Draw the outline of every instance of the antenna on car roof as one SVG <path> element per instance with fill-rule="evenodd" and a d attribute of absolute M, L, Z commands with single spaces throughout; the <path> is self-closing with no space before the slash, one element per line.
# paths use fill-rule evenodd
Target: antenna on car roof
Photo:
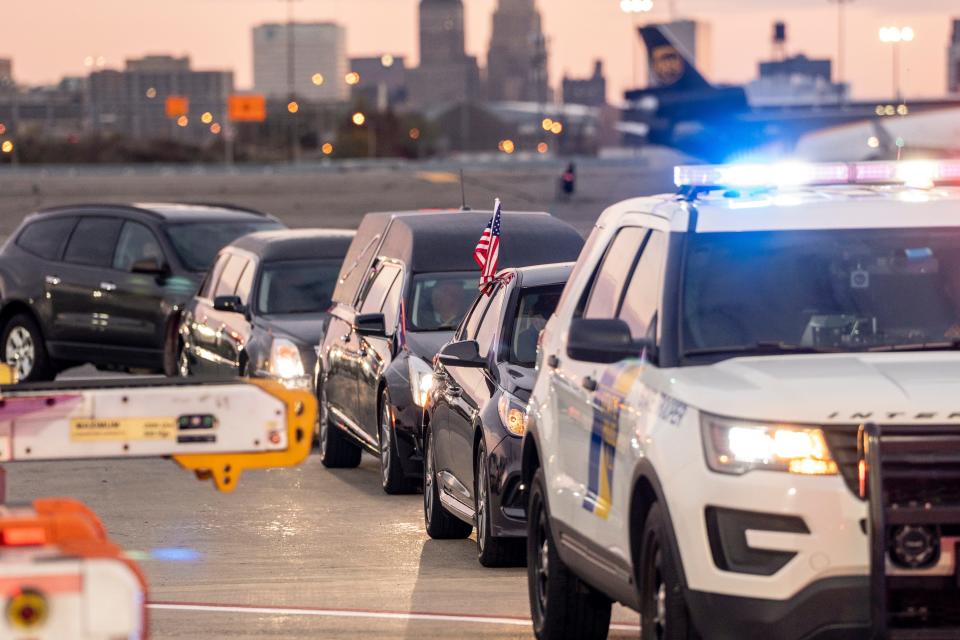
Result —
<path fill-rule="evenodd" d="M 465 190 L 464 173 L 463 168 L 460 168 L 459 172 L 461 192 L 461 211 L 470 211 L 471 209 L 466 202 Z"/>

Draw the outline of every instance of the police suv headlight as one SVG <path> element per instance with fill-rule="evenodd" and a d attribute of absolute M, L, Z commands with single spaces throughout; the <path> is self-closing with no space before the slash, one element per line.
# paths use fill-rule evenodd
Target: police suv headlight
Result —
<path fill-rule="evenodd" d="M 510 434 L 517 437 L 522 437 L 526 431 L 527 415 L 527 405 L 511 394 L 503 392 L 498 401 L 498 409 L 500 418 L 503 425 Z"/>
<path fill-rule="evenodd" d="M 701 423 L 707 464 L 713 471 L 738 475 L 754 470 L 780 471 L 803 475 L 836 475 L 839 469 L 832 457 L 821 429 L 789 425 L 756 423 L 701 414 Z"/>
<path fill-rule="evenodd" d="M 433 387 L 434 381 L 434 375 L 431 366 L 423 360 L 411 355 L 408 359 L 409 379 L 411 387 L 411 392 L 414 402 L 417 406 L 422 408 L 426 405 Z"/>
<path fill-rule="evenodd" d="M 272 375 L 278 378 L 285 380 L 305 377 L 305 372 L 299 349 L 292 341 L 284 338 L 275 338 L 272 343 L 269 367 Z"/>

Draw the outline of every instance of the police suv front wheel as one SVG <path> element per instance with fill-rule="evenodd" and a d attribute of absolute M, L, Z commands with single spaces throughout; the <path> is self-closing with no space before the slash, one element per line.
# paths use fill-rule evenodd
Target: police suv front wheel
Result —
<path fill-rule="evenodd" d="M 641 640 L 696 640 L 698 636 L 690 620 L 680 580 L 680 571 L 666 535 L 667 524 L 661 506 L 656 503 L 650 509 L 645 523 L 641 540 L 638 582 L 640 588 Z"/>
<path fill-rule="evenodd" d="M 610 623 L 612 603 L 610 599 L 581 580 L 567 568 L 559 556 L 551 530 L 546 504 L 545 483 L 542 468 L 536 472 L 531 484 L 528 514 L 527 562 L 528 572 L 528 585 L 534 631 L 538 640 L 596 639 L 601 640 L 607 637 Z"/>

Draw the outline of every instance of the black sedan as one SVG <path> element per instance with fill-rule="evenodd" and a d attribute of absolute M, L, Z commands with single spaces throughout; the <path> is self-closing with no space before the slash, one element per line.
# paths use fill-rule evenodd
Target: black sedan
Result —
<path fill-rule="evenodd" d="M 349 251 L 335 291 L 329 331 L 320 345 L 316 385 L 320 409 L 320 443 L 322 463 L 328 467 L 357 467 L 363 449 L 380 456 L 383 488 L 388 494 L 416 492 L 422 483 L 422 420 L 424 403 L 433 381 L 432 361 L 440 347 L 450 340 L 476 295 L 479 275 L 473 256 L 477 242 L 491 216 L 490 212 L 446 211 L 442 212 L 398 212 L 367 214 Z M 571 226 L 545 213 L 503 213 L 499 264 L 506 268 L 577 258 L 584 240 Z"/>
<path fill-rule="evenodd" d="M 351 231 L 316 229 L 254 233 L 240 238 L 222 250 L 198 294 L 185 308 L 180 328 L 179 375 L 246 376 L 274 378 L 291 387 L 311 387 L 315 358 L 314 348 L 321 338 L 329 319 L 327 314 L 343 259 L 354 235 Z"/>
<path fill-rule="evenodd" d="M 508 270 L 490 296 L 480 296 L 463 322 L 454 340 L 440 349 L 434 371 L 434 384 L 425 422 L 424 508 L 427 533 L 434 538 L 467 538 L 476 525 L 479 562 L 485 566 L 505 566 L 523 561 L 526 530 L 521 492 L 521 445 L 525 427 L 525 409 L 534 383 L 538 335 L 555 308 L 574 264 L 565 263 Z"/>

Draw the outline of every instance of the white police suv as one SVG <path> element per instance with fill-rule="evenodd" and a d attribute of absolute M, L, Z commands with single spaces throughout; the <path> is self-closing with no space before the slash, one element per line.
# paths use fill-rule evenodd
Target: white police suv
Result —
<path fill-rule="evenodd" d="M 870 624 L 867 506 L 858 496 L 857 429 L 863 423 L 922 427 L 960 425 L 960 189 L 944 186 L 960 181 L 960 162 L 933 162 L 681 167 L 675 172 L 680 194 L 630 200 L 611 207 L 600 218 L 541 337 L 538 378 L 530 402 L 523 453 L 523 477 L 528 496 L 528 572 L 532 614 L 537 638 L 603 638 L 607 633 L 613 600 L 641 611 L 642 638 L 792 639 L 864 637 Z M 891 536 L 890 566 L 957 578 L 956 545 L 960 531 L 943 531 L 935 554 L 896 546 L 919 544 L 916 535 Z"/>

